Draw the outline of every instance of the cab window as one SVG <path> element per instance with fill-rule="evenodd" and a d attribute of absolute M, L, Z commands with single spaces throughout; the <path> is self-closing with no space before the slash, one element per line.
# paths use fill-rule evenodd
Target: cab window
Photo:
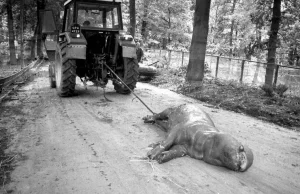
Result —
<path fill-rule="evenodd" d="M 73 23 L 74 12 L 74 8 L 73 3 L 72 3 L 68 5 L 67 10 L 66 22 L 65 31 L 70 31 L 71 27 L 71 26 Z"/>
<path fill-rule="evenodd" d="M 93 28 L 115 29 L 119 30 L 119 18 L 116 6 L 111 6 L 95 4 L 85 4 L 79 3 L 78 6 L 78 10 L 77 23 L 83 27 L 84 28 L 92 27 Z"/>

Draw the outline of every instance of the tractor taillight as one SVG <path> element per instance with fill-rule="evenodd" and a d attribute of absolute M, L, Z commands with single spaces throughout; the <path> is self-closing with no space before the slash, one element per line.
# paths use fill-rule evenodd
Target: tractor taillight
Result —
<path fill-rule="evenodd" d="M 80 38 L 81 36 L 80 37 L 81 29 L 80 25 L 76 24 L 75 24 L 71 26 L 71 37 L 76 38 Z"/>

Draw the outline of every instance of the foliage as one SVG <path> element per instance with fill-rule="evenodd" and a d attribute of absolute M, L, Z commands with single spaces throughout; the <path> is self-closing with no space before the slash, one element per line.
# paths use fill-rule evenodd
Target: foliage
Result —
<path fill-rule="evenodd" d="M 8 147 L 10 140 L 10 138 L 7 131 L 9 131 L 5 128 L 1 128 L 0 126 L 0 180 L 1 186 L 2 186 L 10 181 L 10 172 L 12 169 L 12 157 L 4 151 L 8 148 Z M 1 188 L 0 190 L 1 192 Z"/>
<path fill-rule="evenodd" d="M 162 73 L 150 82 L 153 85 L 173 90 L 174 91 L 210 104 L 213 108 L 220 108 L 246 114 L 251 116 L 277 124 L 283 126 L 290 127 L 291 129 L 300 130 L 300 97 L 284 96 L 283 94 L 287 87 L 283 85 L 279 85 L 271 91 L 275 93 L 274 95 L 267 96 L 264 90 L 254 87 L 232 81 L 225 81 L 216 79 L 206 76 L 203 83 L 203 86 L 199 88 L 190 88 L 182 76 L 182 69 L 175 70 L 162 70 Z"/>
<path fill-rule="evenodd" d="M 162 1 L 156 0 L 138 0 L 137 3 L 137 21 L 137 32 L 141 35 L 142 27 L 142 23 L 144 20 L 147 24 L 146 30 L 148 35 L 146 44 L 166 47 L 170 49 L 176 48 L 177 49 L 186 49 L 190 46 L 192 27 L 192 21 L 193 13 L 190 9 L 191 5 L 192 5 L 191 1 L 171 0 Z M 149 3 L 149 6 L 145 7 L 145 2 Z"/>
<path fill-rule="evenodd" d="M 276 86 L 272 86 L 264 85 L 259 87 L 264 91 L 266 96 L 270 97 L 274 97 L 275 95 L 279 95 L 279 97 L 283 97 L 285 92 L 289 89 L 288 88 L 287 86 L 283 84 L 280 84 Z"/>

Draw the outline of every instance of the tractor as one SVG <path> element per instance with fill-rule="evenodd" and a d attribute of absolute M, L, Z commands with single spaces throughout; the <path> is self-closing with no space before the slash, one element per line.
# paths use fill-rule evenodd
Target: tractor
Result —
<path fill-rule="evenodd" d="M 136 53 L 136 45 L 132 36 L 126 34 L 123 29 L 121 6 L 121 0 L 69 0 L 64 3 L 63 21 L 62 30 L 58 33 L 54 19 L 53 11 L 45 10 L 40 13 L 42 24 L 42 32 L 45 37 L 51 33 L 55 44 L 50 45 L 51 42 L 46 40 L 46 49 L 48 56 L 52 56 L 53 61 L 49 66 L 49 72 L 50 86 L 57 89 L 58 95 L 62 97 L 74 96 L 77 75 L 85 85 L 89 81 L 100 87 L 104 88 L 110 79 L 113 83 L 115 91 L 122 94 L 130 94 L 136 86 L 138 78 L 138 63 Z"/>

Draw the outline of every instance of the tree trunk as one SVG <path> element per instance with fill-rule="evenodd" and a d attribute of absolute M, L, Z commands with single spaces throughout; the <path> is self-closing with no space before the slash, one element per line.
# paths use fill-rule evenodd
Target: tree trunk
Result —
<path fill-rule="evenodd" d="M 297 53 L 296 52 L 296 45 L 294 45 L 293 43 L 291 44 L 290 45 L 288 56 L 288 61 L 289 65 L 292 65 L 290 66 L 294 65 Z"/>
<path fill-rule="evenodd" d="M 147 19 L 148 15 L 148 11 L 150 2 L 150 0 L 144 0 L 144 9 L 143 7 L 144 11 L 142 21 L 141 29 L 141 33 L 144 43 L 147 39 L 147 35 L 148 35 L 147 31 L 148 23 Z"/>
<path fill-rule="evenodd" d="M 135 0 L 130 0 L 130 6 L 129 4 L 130 9 L 129 7 L 130 11 L 130 32 L 133 37 L 135 37 L 136 23 L 136 11 L 135 4 Z"/>
<path fill-rule="evenodd" d="M 31 39 L 31 60 L 34 60 L 36 57 L 36 41 L 38 26 L 36 26 L 34 32 L 34 34 Z"/>
<path fill-rule="evenodd" d="M 265 85 L 269 86 L 271 87 L 273 83 L 273 78 L 275 66 L 276 53 L 278 32 L 279 31 L 281 14 L 281 0 L 274 0 L 273 11 L 272 21 L 271 26 L 270 35 L 268 45 L 268 49 L 267 62 L 268 64 L 266 70 L 265 81 Z"/>
<path fill-rule="evenodd" d="M 168 44 L 172 43 L 171 42 L 171 33 L 170 33 L 172 25 L 171 27 L 171 10 L 169 7 L 168 12 L 168 25 L 169 29 L 168 34 Z"/>
<path fill-rule="evenodd" d="M 45 9 L 45 0 L 37 0 L 37 28 L 38 26 L 37 35 L 37 44 L 36 46 L 37 50 L 37 54 L 39 58 L 43 58 L 42 43 L 42 30 L 41 25 L 38 24 L 40 24 L 40 20 L 39 11 Z"/>
<path fill-rule="evenodd" d="M 206 48 L 207 43 L 207 39 L 209 28 L 209 17 L 211 0 L 196 0 L 196 4 L 194 16 L 194 26 L 192 40 L 190 50 L 190 56 L 187 71 L 186 79 L 189 83 L 194 81 L 199 82 L 199 80 L 201 83 L 204 77 L 204 68 Z"/>
<path fill-rule="evenodd" d="M 20 48 L 20 56 L 21 68 L 23 68 L 24 64 L 24 58 L 23 54 L 24 48 L 24 43 L 23 39 L 24 35 L 23 33 L 24 25 L 24 2 L 25 1 L 21 0 L 20 5 L 21 12 L 20 15 L 20 24 L 21 22 L 20 29 L 21 27 L 20 32 L 21 41 Z"/>
<path fill-rule="evenodd" d="M 162 49 L 164 50 L 168 49 L 167 48 L 168 41 L 167 38 L 163 38 L 162 41 Z"/>
<path fill-rule="evenodd" d="M 232 57 L 233 55 L 233 34 L 235 21 L 236 20 L 232 19 L 231 24 L 230 39 L 230 50 L 229 57 Z M 234 13 L 237 0 L 233 0 L 233 5 L 231 10 L 231 14 L 232 14 Z"/>
<path fill-rule="evenodd" d="M 0 10 L 0 42 L 4 41 L 4 37 L 3 26 L 2 19 L 3 15 L 2 17 L 3 13 L 2 14 Z"/>
<path fill-rule="evenodd" d="M 11 65 L 15 65 L 17 64 L 16 55 L 16 51 L 14 43 L 15 41 L 14 33 L 13 22 L 12 8 L 12 4 L 11 0 L 7 0 L 7 15 L 8 25 L 9 37 L 9 41 L 10 59 L 10 63 Z"/>

